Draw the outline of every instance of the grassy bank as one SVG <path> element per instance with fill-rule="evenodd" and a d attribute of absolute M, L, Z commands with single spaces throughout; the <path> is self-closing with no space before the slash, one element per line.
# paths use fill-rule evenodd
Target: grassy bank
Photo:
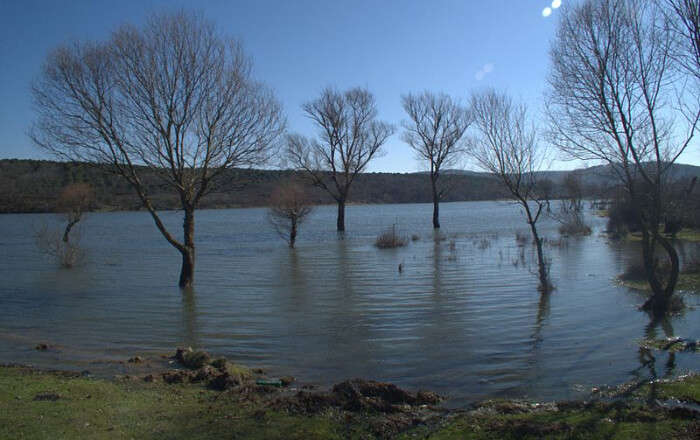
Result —
<path fill-rule="evenodd" d="M 668 234 L 664 234 L 665 238 L 673 239 L 690 242 L 700 242 L 700 230 L 694 229 L 685 228 L 680 231 L 674 235 Z M 633 233 L 628 233 L 624 238 L 629 241 L 634 241 L 638 242 L 642 240 L 642 234 L 639 232 L 635 232 Z"/>
<path fill-rule="evenodd" d="M 469 410 L 432 412 L 427 416 L 404 410 L 383 412 L 358 408 L 338 407 L 328 403 L 321 395 L 305 394 L 301 411 L 297 392 L 292 390 L 242 387 L 217 392 L 200 384 L 168 384 L 159 380 L 149 382 L 139 379 L 110 381 L 93 379 L 69 373 L 37 371 L 21 367 L 1 367 L 0 372 L 0 439 L 89 438 L 93 439 L 138 438 L 201 439 L 210 438 L 293 439 L 374 438 L 488 439 L 529 438 L 612 438 L 616 439 L 673 438 L 697 438 L 700 427 L 696 411 L 655 407 L 654 401 L 674 398 L 696 404 L 700 403 L 700 377 L 692 376 L 676 382 L 645 385 L 628 394 L 624 399 L 609 402 L 533 404 L 509 401 L 487 402 Z"/>

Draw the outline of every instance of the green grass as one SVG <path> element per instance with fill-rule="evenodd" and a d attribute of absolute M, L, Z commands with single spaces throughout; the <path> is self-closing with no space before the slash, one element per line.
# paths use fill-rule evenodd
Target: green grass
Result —
<path fill-rule="evenodd" d="M 292 415 L 283 411 L 272 411 L 257 399 L 241 401 L 236 393 L 210 391 L 199 385 L 169 385 L 136 381 L 109 381 L 77 377 L 59 373 L 39 372 L 17 367 L 0 367 L 0 438 L 5 439 L 150 439 L 154 438 L 181 439 L 233 438 L 250 439 L 316 439 L 375 438 L 363 415 L 342 413 L 338 410 L 329 410 L 313 416 Z M 645 396 L 652 390 L 646 385 L 636 391 L 637 400 L 614 403 L 579 403 L 546 405 L 532 412 L 527 405 L 506 401 L 485 403 L 474 411 L 453 413 L 437 425 L 418 427 L 402 433 L 398 438 L 461 439 L 594 439 L 603 438 L 616 439 L 695 438 L 699 428 L 698 421 L 690 416 L 678 416 L 646 406 Z M 661 398 L 678 398 L 697 403 L 700 399 L 700 381 L 697 375 L 679 382 L 654 384 L 654 393 Z M 34 400 L 41 396 L 58 395 L 57 400 Z"/>
<path fill-rule="evenodd" d="M 323 439 L 346 438 L 346 429 L 330 415 L 300 417 L 273 411 L 248 403 L 240 403 L 229 395 L 193 385 L 167 385 L 160 383 L 149 384 L 139 381 L 117 382 L 70 377 L 58 374 L 33 372 L 25 369 L 2 367 L 0 371 L 0 439 L 83 439 L 144 439 L 157 438 L 180 439 L 236 438 L 265 439 Z M 58 400 L 34 400 L 35 396 L 44 393 L 58 394 Z"/>
<path fill-rule="evenodd" d="M 410 439 L 420 432 L 420 437 L 435 440 L 470 439 L 592 439 L 695 439 L 700 431 L 700 423 L 690 415 L 684 417 L 650 407 L 644 402 L 652 392 L 655 397 L 663 400 L 674 398 L 689 402 L 700 402 L 700 376 L 689 376 L 680 381 L 667 383 L 646 384 L 635 391 L 634 399 L 609 403 L 595 402 L 589 404 L 577 403 L 560 403 L 557 410 L 547 410 L 524 413 L 515 412 L 508 414 L 477 410 L 456 417 L 436 430 L 425 428 L 402 434 L 401 439 Z"/>
<path fill-rule="evenodd" d="M 700 242 L 700 230 L 684 228 L 679 232 L 675 235 L 675 239 L 691 242 Z M 628 233 L 625 238 L 629 241 L 642 241 L 642 234 L 639 232 L 635 232 L 633 233 Z M 668 238 L 673 238 L 670 234 L 662 234 Z"/>
<path fill-rule="evenodd" d="M 684 273 L 680 272 L 676 287 L 676 291 L 696 292 L 700 292 L 700 273 Z M 643 291 L 651 291 L 648 282 L 645 280 L 620 280 L 618 284 L 633 289 Z"/>

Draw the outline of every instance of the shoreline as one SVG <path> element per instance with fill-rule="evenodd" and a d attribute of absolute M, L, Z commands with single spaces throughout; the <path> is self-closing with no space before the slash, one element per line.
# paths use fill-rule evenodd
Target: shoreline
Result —
<path fill-rule="evenodd" d="M 609 388 L 602 387 L 585 400 L 549 402 L 535 402 L 517 399 L 490 399 L 457 409 L 442 406 L 443 398 L 429 391 L 406 391 L 392 384 L 362 379 L 350 379 L 326 388 L 299 383 L 292 377 L 269 378 L 263 370 L 246 368 L 222 358 L 213 358 L 205 352 L 179 348 L 173 356 L 159 358 L 167 362 L 167 369 L 152 366 L 153 359 L 134 356 L 126 362 L 140 368 L 137 374 L 116 376 L 111 379 L 94 378 L 87 372 L 71 372 L 8 364 L 0 365 L 0 438 L 43 438 L 59 436 L 63 438 L 209 438 L 223 435 L 248 438 L 437 438 L 595 438 L 618 432 L 613 438 L 635 438 L 652 430 L 662 438 L 695 438 L 700 432 L 700 375 L 694 373 L 671 380 L 646 381 Z"/>

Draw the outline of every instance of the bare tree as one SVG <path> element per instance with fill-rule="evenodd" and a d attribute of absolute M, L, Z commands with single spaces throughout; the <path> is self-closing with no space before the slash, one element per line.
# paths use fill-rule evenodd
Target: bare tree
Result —
<path fill-rule="evenodd" d="M 550 77 L 551 91 L 548 98 L 548 111 L 551 122 L 552 141 L 559 149 L 575 158 L 607 163 L 624 187 L 635 208 L 642 232 L 642 250 L 648 281 L 653 293 L 644 308 L 661 314 L 669 309 L 679 273 L 678 255 L 671 242 L 661 234 L 665 190 L 672 165 L 689 145 L 697 129 L 700 116 L 697 97 L 683 93 L 684 79 L 673 63 L 674 36 L 654 3 L 640 0 L 588 0 L 565 11 L 551 49 L 552 73 Z M 658 247 L 664 251 L 671 272 L 662 278 L 659 273 Z"/>
<path fill-rule="evenodd" d="M 79 229 L 74 230 L 71 236 L 70 240 L 64 240 L 65 236 L 65 232 L 62 227 L 53 227 L 48 224 L 41 224 L 35 234 L 35 241 L 38 248 L 41 252 L 53 258 L 64 268 L 68 269 L 73 267 L 81 261 L 85 257 L 85 252 L 81 244 L 81 234 Z"/>
<path fill-rule="evenodd" d="M 583 191 L 583 186 L 581 182 L 580 177 L 573 173 L 568 173 L 564 179 L 563 184 L 563 196 L 560 202 L 558 211 L 549 213 L 554 220 L 560 223 L 559 232 L 564 235 L 589 235 L 592 231 L 585 221 L 583 200 L 584 196 Z"/>
<path fill-rule="evenodd" d="M 676 45 L 674 53 L 676 59 L 680 65 L 694 76 L 696 81 L 700 81 L 700 0 L 660 0 L 663 10 L 668 21 L 669 26 L 676 38 Z"/>
<path fill-rule="evenodd" d="M 447 190 L 440 182 L 441 172 L 445 167 L 454 166 L 463 151 L 460 141 L 471 122 L 471 118 L 467 109 L 452 100 L 450 96 L 443 94 L 436 95 L 427 91 L 420 94 L 410 94 L 402 96 L 402 105 L 411 120 L 403 122 L 404 132 L 402 138 L 414 151 L 419 159 L 427 161 L 429 166 L 433 205 L 433 228 L 440 228 L 439 215 L 439 203 Z"/>
<path fill-rule="evenodd" d="M 538 235 L 537 224 L 547 204 L 547 200 L 539 195 L 535 172 L 540 169 L 546 159 L 546 152 L 538 143 L 536 130 L 529 121 L 526 106 L 522 104 L 517 104 L 507 95 L 491 90 L 481 92 L 473 94 L 470 109 L 474 118 L 475 134 L 470 140 L 471 146 L 469 153 L 482 169 L 495 175 L 506 187 L 513 198 L 523 209 L 536 247 L 538 262 L 538 272 L 541 291 L 547 292 L 552 288 L 548 274 L 548 266 L 543 253 L 543 239 Z"/>
<path fill-rule="evenodd" d="M 179 285 L 183 287 L 193 284 L 195 261 L 195 211 L 201 199 L 210 192 L 225 169 L 262 164 L 267 159 L 272 147 L 285 128 L 280 105 L 269 90 L 252 79 L 250 61 L 237 42 L 220 36 L 213 25 L 200 15 L 180 12 L 152 16 L 142 28 L 123 25 L 106 42 L 78 43 L 57 48 L 48 56 L 41 75 L 32 86 L 38 119 L 30 132 L 36 144 L 65 159 L 106 165 L 129 182 L 166 240 L 180 252 L 182 257 Z M 154 174 L 178 196 L 184 215 L 182 240 L 176 239 L 163 223 L 148 193 L 143 177 L 144 171 Z"/>
<path fill-rule="evenodd" d="M 290 248 L 294 248 L 296 240 L 298 229 L 301 224 L 312 211 L 312 207 L 308 195 L 300 185 L 294 182 L 286 182 L 275 189 L 272 193 L 270 199 L 269 217 L 270 221 L 277 232 L 282 238 L 286 240 Z"/>
<path fill-rule="evenodd" d="M 318 139 L 311 139 L 298 134 L 292 134 L 287 137 L 287 154 L 293 165 L 304 172 L 310 179 L 312 184 L 326 190 L 338 204 L 337 231 L 345 231 L 345 204 L 348 199 L 352 183 L 358 174 L 364 171 L 371 160 L 381 153 L 381 147 L 394 132 L 394 127 L 376 119 L 377 111 L 374 97 L 367 89 L 353 88 L 341 93 L 331 88 L 326 88 L 319 98 L 303 105 L 303 110 L 319 129 Z"/>
<path fill-rule="evenodd" d="M 57 200 L 55 210 L 65 216 L 67 223 L 62 238 L 63 243 L 68 243 L 69 239 L 69 235 L 74 226 L 78 224 L 82 219 L 86 211 L 89 210 L 91 205 L 94 201 L 94 192 L 88 183 L 75 183 L 67 186 L 63 189 Z"/>

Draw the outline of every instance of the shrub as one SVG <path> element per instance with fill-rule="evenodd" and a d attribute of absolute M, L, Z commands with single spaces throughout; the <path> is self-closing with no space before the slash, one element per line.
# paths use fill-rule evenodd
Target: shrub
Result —
<path fill-rule="evenodd" d="M 374 245 L 381 249 L 403 247 L 408 243 L 408 239 L 404 236 L 397 233 L 395 223 L 392 227 L 381 233 L 377 238 Z"/>
<path fill-rule="evenodd" d="M 80 234 L 75 230 L 70 241 L 63 240 L 64 234 L 62 231 L 48 227 L 47 225 L 43 225 L 35 234 L 35 240 L 37 246 L 41 252 L 55 259 L 63 268 L 71 268 L 80 262 L 84 258 L 85 253 L 80 244 Z"/>

